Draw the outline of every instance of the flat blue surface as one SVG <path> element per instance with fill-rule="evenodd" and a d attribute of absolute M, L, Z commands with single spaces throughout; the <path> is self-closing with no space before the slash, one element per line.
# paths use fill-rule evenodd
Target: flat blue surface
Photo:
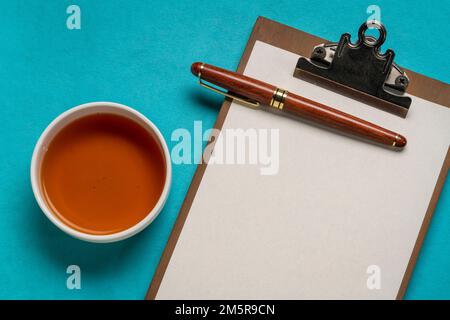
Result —
<path fill-rule="evenodd" d="M 152 120 L 161 130 L 171 148 L 175 144 L 169 140 L 175 128 L 186 128 L 192 131 L 194 120 L 202 120 L 204 129 L 212 126 L 221 103 L 221 97 L 200 91 L 189 70 L 192 61 L 202 60 L 231 69 L 236 67 L 257 16 L 261 15 L 328 39 L 338 39 L 341 33 L 349 31 L 356 35 L 357 28 L 368 16 L 366 9 L 371 3 L 381 7 L 381 19 L 388 29 L 387 46 L 397 51 L 397 61 L 400 65 L 448 83 L 450 79 L 448 52 L 450 48 L 448 17 L 450 13 L 447 1 L 328 1 L 320 3 L 315 1 L 148 1 L 76 0 L 72 1 L 0 0 L 0 106 L 2 150 L 0 160 L 0 298 L 83 299 L 143 299 L 195 170 L 195 165 L 174 166 L 172 190 L 165 209 L 149 228 L 134 238 L 119 243 L 103 245 L 85 243 L 65 235 L 50 223 L 41 212 L 34 200 L 29 181 L 29 167 L 33 147 L 40 134 L 52 119 L 68 108 L 90 101 L 114 101 L 134 107 Z M 450 186 L 448 180 L 443 191 L 409 288 L 406 298 L 450 298 Z M 82 272 L 82 290 L 66 289 L 66 267 L 71 264 L 80 265 Z M 66 25 L 66 8 L 71 4 L 79 4 L 82 14 L 81 30 L 67 30 Z"/>

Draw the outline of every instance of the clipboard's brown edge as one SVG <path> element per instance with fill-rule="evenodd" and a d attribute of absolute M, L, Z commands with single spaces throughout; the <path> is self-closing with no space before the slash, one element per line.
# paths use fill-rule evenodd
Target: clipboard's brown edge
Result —
<path fill-rule="evenodd" d="M 396 299 L 398 300 L 402 300 L 405 294 L 416 263 L 422 246 L 427 232 L 430 224 L 441 193 L 443 187 L 450 168 L 450 147 L 449 147 L 442 167 L 434 190 L 428 207 L 423 221 L 415 244 L 408 264 L 399 289 Z"/>
<path fill-rule="evenodd" d="M 309 56 L 311 48 L 318 44 L 328 42 L 326 40 L 263 17 L 258 17 L 248 41 L 236 72 L 243 73 L 246 66 L 255 42 L 259 40 L 299 55 Z M 154 275 L 145 298 L 151 300 L 155 299 L 167 267 L 191 207 L 206 168 L 207 164 L 203 163 L 198 165 L 184 201 Z M 402 300 L 411 276 L 432 217 L 450 165 L 450 147 L 442 168 L 411 256 L 396 298 Z M 450 85 L 406 69 L 411 81 L 408 92 L 413 95 L 438 104 L 450 107 Z M 231 104 L 227 98 L 222 105 L 215 123 L 214 128 L 221 130 Z"/>

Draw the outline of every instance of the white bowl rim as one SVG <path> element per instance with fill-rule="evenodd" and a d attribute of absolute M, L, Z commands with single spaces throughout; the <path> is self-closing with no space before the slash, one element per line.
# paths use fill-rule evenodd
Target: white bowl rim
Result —
<path fill-rule="evenodd" d="M 169 194 L 172 177 L 172 170 L 170 154 L 165 139 L 155 124 L 142 114 L 136 110 L 120 103 L 97 101 L 99 102 L 91 102 L 79 105 L 68 110 L 62 113 L 51 122 L 42 133 L 37 142 L 33 151 L 30 169 L 31 183 L 34 196 L 39 206 L 49 220 L 64 232 L 74 237 L 88 242 L 105 243 L 114 242 L 126 239 L 138 233 L 147 227 L 158 215 L 164 206 Z M 103 106 L 121 109 L 137 117 L 145 123 L 151 131 L 155 134 L 159 141 L 164 153 L 166 165 L 166 178 L 162 193 L 154 207 L 142 220 L 128 229 L 115 233 L 103 235 L 98 235 L 81 232 L 70 227 L 57 218 L 48 207 L 43 198 L 37 178 L 40 170 L 38 167 L 38 157 L 40 149 L 46 140 L 47 136 L 55 125 L 73 113 L 85 109 L 99 107 Z"/>

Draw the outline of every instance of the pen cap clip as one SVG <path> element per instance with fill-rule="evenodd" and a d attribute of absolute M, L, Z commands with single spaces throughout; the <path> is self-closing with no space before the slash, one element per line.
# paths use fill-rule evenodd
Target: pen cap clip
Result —
<path fill-rule="evenodd" d="M 259 102 L 241 97 L 235 94 L 218 89 L 211 85 L 206 83 L 201 77 L 201 72 L 199 72 L 198 75 L 199 83 L 201 86 L 214 92 L 220 94 L 224 96 L 238 101 L 244 105 L 245 105 L 252 108 L 259 108 L 260 104 Z"/>

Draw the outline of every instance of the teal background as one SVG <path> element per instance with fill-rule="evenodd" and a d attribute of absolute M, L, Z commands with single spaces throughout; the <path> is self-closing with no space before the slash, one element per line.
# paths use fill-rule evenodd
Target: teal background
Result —
<path fill-rule="evenodd" d="M 368 16 L 366 9 L 371 3 L 381 7 L 381 19 L 388 29 L 388 39 L 384 48 L 394 48 L 400 65 L 448 83 L 450 79 L 448 53 L 450 47 L 448 18 L 450 11 L 447 1 L 284 1 L 145 1 L 79 0 L 11 1 L 0 0 L 0 135 L 2 143 L 0 162 L 0 299 L 143 299 L 195 170 L 195 165 L 174 166 L 172 188 L 168 202 L 159 217 L 141 234 L 120 243 L 102 245 L 86 243 L 70 238 L 53 226 L 40 211 L 33 197 L 29 179 L 29 167 L 33 147 L 40 134 L 53 118 L 68 108 L 90 101 L 114 101 L 134 107 L 152 120 L 160 129 L 172 148 L 171 133 L 175 128 L 186 128 L 192 131 L 194 120 L 202 120 L 204 129 L 212 127 L 221 102 L 221 97 L 200 91 L 188 68 L 193 61 L 202 60 L 231 69 L 236 67 L 257 16 L 261 15 L 328 39 L 337 40 L 341 33 L 349 31 L 355 36 L 359 26 Z M 450 184 L 447 180 L 406 295 L 409 299 L 450 298 Z M 71 264 L 80 265 L 82 272 L 82 290 L 66 290 L 66 267 Z M 81 30 L 67 30 L 66 25 L 66 9 L 72 3 L 81 7 Z"/>

